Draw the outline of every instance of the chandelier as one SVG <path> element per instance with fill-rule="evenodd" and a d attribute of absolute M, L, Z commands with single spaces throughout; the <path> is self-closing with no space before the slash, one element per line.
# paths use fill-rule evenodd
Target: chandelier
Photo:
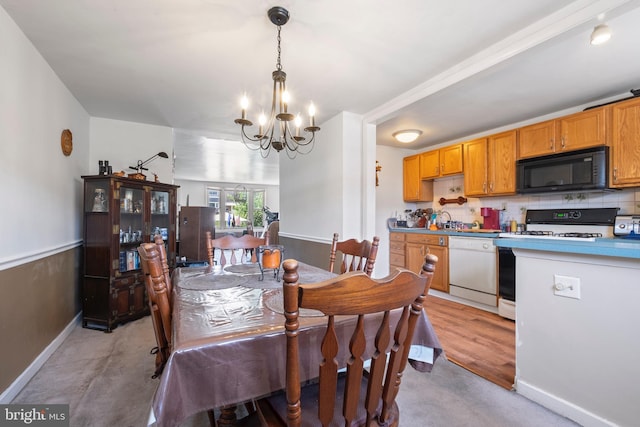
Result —
<path fill-rule="evenodd" d="M 321 127 L 315 126 L 315 106 L 311 103 L 309 107 L 309 126 L 304 128 L 305 133 L 310 134 L 310 140 L 300 135 L 300 128 L 302 124 L 302 119 L 299 114 L 295 115 L 289 112 L 289 95 L 286 89 L 286 74 L 282 69 L 280 55 L 281 27 L 289 21 L 289 13 L 284 7 L 272 7 L 268 12 L 269 19 L 277 28 L 277 57 L 276 70 L 272 72 L 273 86 L 271 112 L 268 118 L 263 112 L 259 117 L 258 122 L 259 126 L 258 133 L 250 137 L 245 129 L 254 125 L 247 117 L 248 99 L 245 94 L 241 99 L 242 116 L 234 121 L 241 126 L 241 140 L 249 149 L 260 150 L 262 157 L 266 158 L 273 149 L 279 152 L 284 150 L 289 158 L 294 159 L 298 153 L 307 155 L 313 148 L 315 137 L 315 132 L 319 131 Z M 295 131 L 291 130 L 295 125 Z"/>

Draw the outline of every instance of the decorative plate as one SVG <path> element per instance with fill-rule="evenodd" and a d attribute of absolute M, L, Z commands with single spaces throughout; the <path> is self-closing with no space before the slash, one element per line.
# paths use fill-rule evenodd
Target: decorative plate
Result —
<path fill-rule="evenodd" d="M 71 154 L 73 147 L 72 138 L 72 134 L 70 130 L 66 129 L 62 131 L 61 138 L 61 147 L 62 151 L 65 156 L 69 156 Z"/>

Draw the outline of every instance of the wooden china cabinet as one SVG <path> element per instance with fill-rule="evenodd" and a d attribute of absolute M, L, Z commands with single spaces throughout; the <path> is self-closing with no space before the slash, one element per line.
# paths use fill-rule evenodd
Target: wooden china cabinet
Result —
<path fill-rule="evenodd" d="M 175 264 L 176 218 L 176 192 L 177 186 L 111 175 L 82 176 L 84 183 L 84 260 L 82 298 L 83 306 L 83 327 L 104 330 L 108 333 L 119 324 L 150 314 L 137 248 L 142 242 L 151 242 L 155 234 L 160 234 L 165 242 L 170 268 Z"/>

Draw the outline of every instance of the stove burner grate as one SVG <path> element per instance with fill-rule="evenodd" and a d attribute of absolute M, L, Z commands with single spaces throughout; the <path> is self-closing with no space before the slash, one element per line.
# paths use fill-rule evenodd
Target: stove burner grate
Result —
<path fill-rule="evenodd" d="M 552 236 L 554 232 L 548 231 L 528 230 L 530 231 L 519 231 L 511 233 L 511 234 L 527 236 Z"/>
<path fill-rule="evenodd" d="M 576 232 L 570 232 L 566 233 L 560 233 L 556 234 L 556 236 L 561 237 L 565 237 L 584 238 L 598 238 L 604 236 L 600 233 L 596 233 Z"/>

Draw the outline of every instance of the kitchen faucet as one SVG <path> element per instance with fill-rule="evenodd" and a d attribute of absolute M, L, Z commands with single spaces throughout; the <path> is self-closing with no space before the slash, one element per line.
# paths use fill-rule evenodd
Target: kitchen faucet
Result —
<path fill-rule="evenodd" d="M 441 224 L 440 228 L 443 228 L 442 224 L 444 224 L 444 222 L 442 220 L 443 215 L 446 214 L 448 217 L 448 222 L 450 223 L 452 220 L 452 218 L 449 212 L 443 210 L 439 212 L 440 226 Z"/>

